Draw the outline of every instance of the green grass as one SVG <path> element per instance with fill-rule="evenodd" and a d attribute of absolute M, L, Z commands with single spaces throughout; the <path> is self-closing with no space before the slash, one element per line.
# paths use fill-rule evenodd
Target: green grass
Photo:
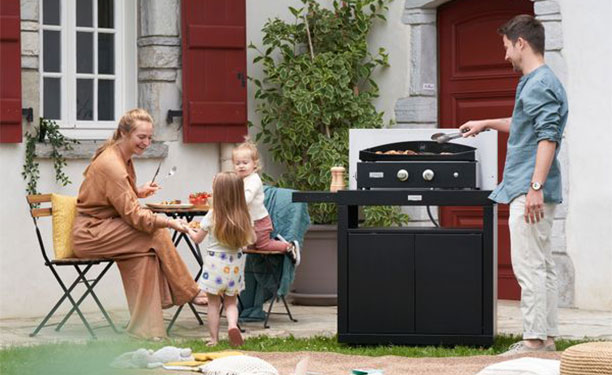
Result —
<path fill-rule="evenodd" d="M 90 375 L 119 374 L 123 372 L 109 368 L 109 363 L 119 354 L 142 347 L 154 350 L 167 345 L 182 347 L 190 347 L 195 353 L 230 349 L 228 343 L 224 342 L 213 348 L 206 347 L 202 340 L 173 340 L 157 343 L 127 339 L 119 340 L 101 340 L 80 344 L 72 343 L 48 344 L 26 347 L 12 347 L 0 350 L 0 375 L 17 375 L 34 374 L 57 375 L 86 374 Z M 241 350 L 261 352 L 289 352 L 310 351 L 333 352 L 354 355 L 374 356 L 393 355 L 407 357 L 439 357 L 485 355 L 494 355 L 505 351 L 509 345 L 519 340 L 518 336 L 501 335 L 497 337 L 493 346 L 489 348 L 459 346 L 449 347 L 424 346 L 420 347 L 408 346 L 353 346 L 337 343 L 336 337 L 315 337 L 306 339 L 290 338 L 272 338 L 265 336 L 247 339 Z M 570 346 L 583 342 L 582 340 L 557 340 L 557 350 L 563 350 Z"/>

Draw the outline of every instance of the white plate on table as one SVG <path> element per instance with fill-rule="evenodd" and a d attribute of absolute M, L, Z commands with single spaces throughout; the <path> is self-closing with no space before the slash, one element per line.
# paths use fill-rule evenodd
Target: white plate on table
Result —
<path fill-rule="evenodd" d="M 188 203 L 174 204 L 170 204 L 150 203 L 146 203 L 147 207 L 155 209 L 188 209 L 193 207 L 195 205 Z"/>

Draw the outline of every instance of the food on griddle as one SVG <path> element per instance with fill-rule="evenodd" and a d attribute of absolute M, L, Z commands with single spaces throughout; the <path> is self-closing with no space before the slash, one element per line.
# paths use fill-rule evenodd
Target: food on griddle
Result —
<path fill-rule="evenodd" d="M 376 154 L 395 155 L 416 155 L 420 154 L 412 150 L 389 150 L 387 151 L 376 151 Z"/>
<path fill-rule="evenodd" d="M 159 203 L 163 205 L 168 205 L 181 204 L 181 200 L 171 200 L 167 201 L 163 201 Z"/>
<path fill-rule="evenodd" d="M 441 152 L 439 153 L 422 151 L 420 152 L 416 152 L 412 150 L 388 150 L 386 151 L 376 151 L 375 154 L 384 155 L 453 155 L 453 153 L 449 152 Z"/>

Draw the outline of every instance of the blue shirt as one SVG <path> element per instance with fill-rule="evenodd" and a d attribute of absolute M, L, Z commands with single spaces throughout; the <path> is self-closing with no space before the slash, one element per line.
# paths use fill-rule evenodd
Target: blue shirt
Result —
<path fill-rule="evenodd" d="M 502 181 L 488 197 L 498 203 L 509 203 L 518 196 L 528 192 L 535 166 L 538 142 L 542 140 L 549 140 L 557 143 L 554 159 L 543 187 L 544 203 L 562 203 L 562 185 L 560 167 L 557 158 L 561 144 L 562 136 L 568 118 L 568 107 L 566 94 L 562 84 L 547 65 L 542 65 L 520 79 L 517 87 L 514 107 L 507 146 L 507 152 Z"/>

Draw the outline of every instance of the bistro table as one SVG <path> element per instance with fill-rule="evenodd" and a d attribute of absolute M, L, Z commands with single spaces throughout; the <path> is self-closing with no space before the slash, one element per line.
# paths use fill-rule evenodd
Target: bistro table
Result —
<path fill-rule="evenodd" d="M 154 206 L 148 205 L 147 208 L 156 213 L 162 213 L 172 218 L 184 219 L 189 223 L 197 216 L 205 216 L 209 210 L 209 206 L 196 206 L 189 208 L 179 208 L 175 207 L 161 208 L 157 205 Z M 192 254 L 198 263 L 199 269 L 194 279 L 197 282 L 203 270 L 203 257 L 199 245 L 192 242 L 188 234 L 175 230 L 171 237 L 175 248 L 182 242 L 186 243 Z M 168 334 L 183 308 L 184 304 L 178 307 L 178 308 L 170 322 L 167 329 Z M 188 305 L 198 321 L 200 325 L 204 324 L 200 316 L 203 312 L 198 312 L 192 303 L 190 301 Z"/>

